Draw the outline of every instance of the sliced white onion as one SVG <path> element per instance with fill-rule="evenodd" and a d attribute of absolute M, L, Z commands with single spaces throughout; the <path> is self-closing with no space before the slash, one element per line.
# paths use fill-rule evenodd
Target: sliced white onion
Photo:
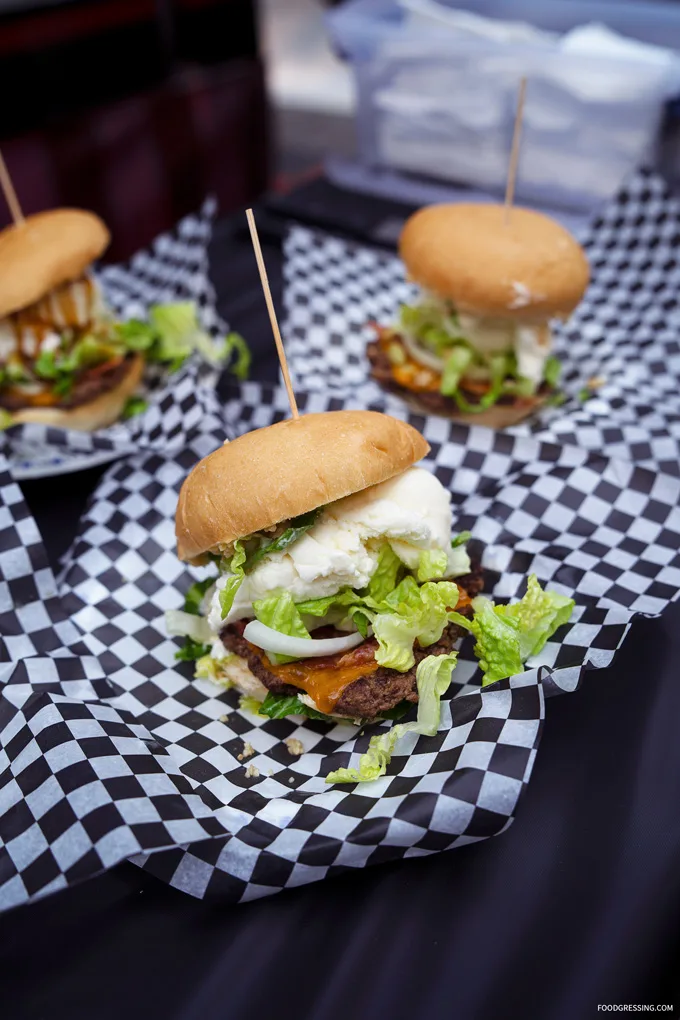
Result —
<path fill-rule="evenodd" d="M 172 636 L 186 636 L 199 643 L 210 643 L 215 636 L 211 631 L 206 618 L 179 610 L 167 610 L 165 614 L 165 625 L 168 634 Z"/>
<path fill-rule="evenodd" d="M 303 658 L 318 657 L 335 654 L 352 649 L 364 641 L 363 637 L 358 631 L 344 637 L 325 639 L 307 639 L 285 635 L 256 620 L 252 620 L 246 626 L 243 633 L 245 639 L 266 651 Z"/>
<path fill-rule="evenodd" d="M 439 373 L 443 372 L 444 366 L 444 360 L 431 352 L 424 349 L 421 345 L 416 342 L 408 332 L 404 331 L 399 333 L 399 335 L 412 358 L 427 367 Z"/>

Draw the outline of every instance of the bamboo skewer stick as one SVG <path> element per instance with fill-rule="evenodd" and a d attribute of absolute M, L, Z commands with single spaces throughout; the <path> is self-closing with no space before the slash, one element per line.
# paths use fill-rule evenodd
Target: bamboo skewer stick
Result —
<path fill-rule="evenodd" d="M 300 416 L 289 373 L 287 361 L 272 297 L 269 283 L 258 234 L 252 209 L 247 209 L 246 214 L 265 299 L 286 389 L 293 418 L 297 420 Z"/>
<path fill-rule="evenodd" d="M 3 156 L 0 151 L 0 184 L 15 225 L 18 226 L 24 223 L 25 219 L 12 181 Z"/>
<path fill-rule="evenodd" d="M 521 134 L 526 91 L 527 77 L 523 76 L 520 80 L 511 151 L 506 186 L 504 206 L 505 206 L 504 217 L 505 226 L 508 224 L 510 210 L 513 204 L 518 164 Z"/>

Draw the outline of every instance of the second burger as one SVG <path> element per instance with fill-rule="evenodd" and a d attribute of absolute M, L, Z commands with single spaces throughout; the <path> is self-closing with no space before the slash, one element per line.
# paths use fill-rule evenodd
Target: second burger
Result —
<path fill-rule="evenodd" d="M 396 323 L 378 327 L 378 339 L 367 348 L 373 376 L 380 384 L 404 398 L 414 409 L 499 428 L 517 423 L 555 395 L 561 366 L 552 352 L 551 320 L 566 320 L 584 295 L 589 279 L 589 266 L 582 248 L 568 231 L 547 216 L 518 206 L 509 210 L 494 204 L 444 204 L 422 208 L 406 221 L 398 247 L 410 278 L 422 287 L 420 298 L 411 306 L 402 306 Z"/>

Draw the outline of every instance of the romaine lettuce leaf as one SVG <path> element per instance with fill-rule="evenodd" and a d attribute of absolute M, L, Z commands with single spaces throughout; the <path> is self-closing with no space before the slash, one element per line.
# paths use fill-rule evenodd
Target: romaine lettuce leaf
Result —
<path fill-rule="evenodd" d="M 269 692 L 266 698 L 259 706 L 259 714 L 275 719 L 280 719 L 292 715 L 305 716 L 309 718 L 330 721 L 330 717 L 303 703 L 297 695 L 277 695 Z"/>
<path fill-rule="evenodd" d="M 371 738 L 368 749 L 361 757 L 358 768 L 343 768 L 330 773 L 326 778 L 327 783 L 350 783 L 372 781 L 385 774 L 397 741 L 408 732 L 432 736 L 437 732 L 441 714 L 441 699 L 450 685 L 452 674 L 457 662 L 457 652 L 439 656 L 427 656 L 418 664 L 416 678 L 419 697 L 417 721 L 409 723 L 398 723 L 389 730 Z"/>
<path fill-rule="evenodd" d="M 474 614 L 473 619 L 468 624 L 470 630 L 476 639 L 474 651 L 480 661 L 480 665 L 483 672 L 483 686 L 513 675 L 522 672 L 523 664 L 520 649 L 519 635 L 514 622 L 505 619 L 495 611 L 500 607 L 495 607 L 492 601 L 479 595 L 472 603 Z"/>
<path fill-rule="evenodd" d="M 237 658 L 235 654 L 228 654 L 223 658 L 215 658 L 212 654 L 208 653 L 198 658 L 194 675 L 196 678 L 207 679 L 220 683 L 224 686 L 230 686 L 231 682 L 227 680 L 222 671 L 229 662 Z"/>
<path fill-rule="evenodd" d="M 182 661 L 187 661 L 200 660 L 205 657 L 209 657 L 210 649 L 210 645 L 204 644 L 197 642 L 192 639 L 186 637 L 182 646 L 175 654 L 175 659 Z"/>
<path fill-rule="evenodd" d="M 400 575 L 404 568 L 403 563 L 387 542 L 380 548 L 376 570 L 370 580 L 366 591 L 368 596 L 379 603 L 396 587 Z"/>
<path fill-rule="evenodd" d="M 440 550 L 426 550 L 420 553 L 417 575 L 418 581 L 423 582 L 432 580 L 442 578 L 446 572 L 448 564 L 448 555 L 446 551 Z"/>
<path fill-rule="evenodd" d="M 379 645 L 375 660 L 381 665 L 404 672 L 412 667 L 414 660 L 413 646 L 416 639 L 422 647 L 427 647 L 440 639 L 449 619 L 449 612 L 454 609 L 458 601 L 458 587 L 451 581 L 427 582 L 419 587 L 411 575 L 403 579 L 394 591 L 388 595 L 372 622 L 374 633 Z"/>
<path fill-rule="evenodd" d="M 122 420 L 127 420 L 146 411 L 149 406 L 148 401 L 138 395 L 128 398 L 125 404 L 121 416 Z"/>
<path fill-rule="evenodd" d="M 495 606 L 492 601 L 482 596 L 475 598 L 472 603 L 474 614 L 472 621 L 464 623 L 477 639 L 475 647 L 483 672 L 483 686 L 519 673 L 527 659 L 539 653 L 547 641 L 559 627 L 568 621 L 575 605 L 574 600 L 554 592 L 543 590 L 534 574 L 528 578 L 527 592 L 519 602 L 508 605 Z"/>
<path fill-rule="evenodd" d="M 558 358 L 554 355 L 550 355 L 545 362 L 543 375 L 546 382 L 553 388 L 557 386 L 561 375 L 562 366 Z"/>
<path fill-rule="evenodd" d="M 215 577 L 211 576 L 201 581 L 196 582 L 190 586 L 185 596 L 184 611 L 190 613 L 197 615 L 201 615 L 202 604 L 205 596 L 210 587 L 215 583 Z"/>
<path fill-rule="evenodd" d="M 246 553 L 241 541 L 237 540 L 234 544 L 234 552 L 228 567 L 229 575 L 224 586 L 220 591 L 219 597 L 222 619 L 226 618 L 231 610 L 235 596 L 244 578 L 244 565 L 246 558 Z"/>
<path fill-rule="evenodd" d="M 302 620 L 299 610 L 293 600 L 292 594 L 288 591 L 282 591 L 260 600 L 253 601 L 253 609 L 256 619 L 279 633 L 300 638 L 311 639 L 310 635 Z M 267 656 L 273 664 L 280 664 L 295 661 L 296 657 L 279 654 L 268 651 Z"/>
<path fill-rule="evenodd" d="M 472 360 L 473 356 L 472 351 L 468 348 L 463 346 L 459 346 L 452 349 L 448 355 L 445 362 L 440 389 L 441 393 L 445 395 L 453 395 L 457 389 L 462 376 Z"/>
<path fill-rule="evenodd" d="M 496 606 L 495 612 L 504 619 L 515 623 L 518 629 L 520 642 L 520 653 L 523 661 L 539 653 L 543 648 L 546 642 L 558 628 L 569 620 L 575 605 L 574 600 L 555 592 L 542 589 L 535 574 L 531 574 L 528 579 L 527 591 L 519 602 L 509 605 Z"/>
<path fill-rule="evenodd" d="M 248 556 L 244 571 L 249 574 L 263 559 L 274 553 L 284 551 L 296 542 L 317 523 L 325 507 L 321 506 L 290 520 L 289 525 L 277 538 L 261 546 Z"/>

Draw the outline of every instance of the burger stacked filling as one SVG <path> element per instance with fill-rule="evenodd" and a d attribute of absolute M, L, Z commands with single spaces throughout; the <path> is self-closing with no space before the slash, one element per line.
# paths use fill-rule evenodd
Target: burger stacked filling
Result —
<path fill-rule="evenodd" d="M 561 363 L 551 353 L 551 332 L 548 323 L 525 322 L 497 317 L 477 317 L 457 310 L 452 301 L 424 292 L 422 300 L 414 305 L 402 306 L 396 323 L 390 327 L 378 327 L 378 340 L 367 348 L 374 376 L 384 384 L 416 393 L 421 402 L 435 410 L 451 407 L 463 413 L 479 413 L 497 404 L 512 404 L 529 409 L 558 384 Z"/>
<path fill-rule="evenodd" d="M 211 553 L 220 573 L 191 587 L 183 610 L 166 613 L 168 632 L 188 637 L 180 658 L 197 659 L 196 676 L 241 689 L 243 707 L 274 719 L 297 714 L 330 721 L 397 718 L 418 701 L 418 720 L 390 731 L 388 745 L 372 748 L 357 770 L 342 770 L 331 781 L 370 779 L 383 772 L 394 742 L 405 727 L 424 734 L 437 731 L 440 699 L 448 687 L 457 661 L 456 643 L 468 631 L 474 635 L 486 684 L 522 671 L 523 664 L 571 614 L 573 601 L 542 589 L 532 576 L 526 597 L 514 606 L 496 606 L 481 595 L 481 572 L 472 569 L 466 546 L 468 534 L 452 535 L 451 497 L 433 474 L 413 466 L 397 476 Z"/>
<path fill-rule="evenodd" d="M 211 360 L 219 360 L 238 346 L 238 364 L 234 370 L 243 373 L 247 368 L 247 350 L 240 337 L 233 335 L 218 345 L 199 328 L 194 303 L 188 302 L 153 306 L 149 311 L 147 321 L 136 320 L 118 321 L 105 304 L 99 287 L 91 276 L 85 275 L 57 288 L 35 303 L 0 320 L 0 408 L 6 412 L 3 424 L 10 424 L 12 412 L 35 407 L 75 407 L 89 402 L 119 385 L 140 355 L 147 361 L 161 363 L 175 370 L 195 348 Z M 142 409 L 138 399 L 128 405 L 128 412 Z"/>

